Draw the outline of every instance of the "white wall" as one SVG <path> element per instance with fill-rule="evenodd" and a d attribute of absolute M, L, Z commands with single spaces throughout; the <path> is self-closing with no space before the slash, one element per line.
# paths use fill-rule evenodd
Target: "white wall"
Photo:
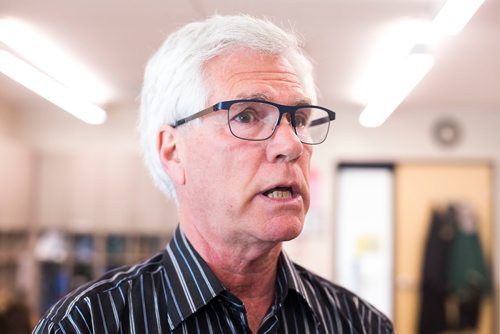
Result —
<path fill-rule="evenodd" d="M 12 113 L 6 106 L 0 105 L 0 224 L 5 228 L 11 228 L 15 226 L 29 226 L 31 209 L 29 193 L 32 183 L 32 152 L 16 134 L 17 124 L 17 119 L 15 113 Z"/>
<path fill-rule="evenodd" d="M 88 125 L 61 111 L 51 110 L 24 111 L 19 114 L 18 126 L 15 135 L 25 141 L 27 146 L 34 152 L 34 179 L 32 187 L 32 219 L 37 228 L 52 227 L 82 231 L 109 231 L 131 233 L 138 231 L 148 233 L 169 233 L 175 227 L 177 220 L 174 203 L 166 199 L 153 185 L 142 162 L 136 130 L 136 115 L 134 110 L 126 109 L 110 112 L 106 123 L 102 125 Z"/>
<path fill-rule="evenodd" d="M 139 154 L 140 151 L 136 128 L 136 116 L 134 108 L 126 108 L 114 109 L 109 112 L 107 121 L 101 125 L 89 125 L 55 107 L 45 110 L 33 110 L 20 112 L 18 118 L 17 136 L 24 139 L 36 152 L 51 153 L 77 154 L 81 152 L 94 152 L 120 154 Z"/>

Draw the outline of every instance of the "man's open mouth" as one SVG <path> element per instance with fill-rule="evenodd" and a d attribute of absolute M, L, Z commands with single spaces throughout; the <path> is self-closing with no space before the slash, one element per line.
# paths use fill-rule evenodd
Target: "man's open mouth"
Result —
<path fill-rule="evenodd" d="M 291 198 L 294 196 L 294 192 L 292 188 L 290 187 L 276 187 L 264 192 L 263 195 L 269 198 L 274 199 L 286 199 Z"/>

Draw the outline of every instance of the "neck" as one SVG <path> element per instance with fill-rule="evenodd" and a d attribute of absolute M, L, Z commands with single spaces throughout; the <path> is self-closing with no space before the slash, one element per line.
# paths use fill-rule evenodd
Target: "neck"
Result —
<path fill-rule="evenodd" d="M 261 242 L 246 242 L 236 241 L 226 242 L 219 240 L 205 239 L 202 234 L 189 226 L 182 225 L 183 231 L 190 242 L 196 250 L 209 266 L 226 288 L 230 289 L 232 293 L 240 297 L 238 293 L 242 295 L 250 295 L 261 294 L 260 292 L 269 290 L 269 286 L 274 288 L 278 258 L 281 251 L 281 242 L 277 243 Z"/>
<path fill-rule="evenodd" d="M 251 259 L 235 256 L 231 254 L 232 258 L 216 256 L 208 256 L 207 262 L 216 275 L 231 292 L 242 300 L 249 298 L 273 297 L 277 266 L 277 262 L 280 248 L 277 248 L 257 258 Z"/>
<path fill-rule="evenodd" d="M 257 332 L 262 320 L 274 299 L 278 257 L 281 251 L 282 243 L 261 243 L 257 242 L 244 244 L 236 242 L 226 243 L 220 241 L 208 240 L 191 225 L 183 226 L 183 230 L 190 242 L 218 278 L 227 289 L 244 303 L 251 332 Z"/>

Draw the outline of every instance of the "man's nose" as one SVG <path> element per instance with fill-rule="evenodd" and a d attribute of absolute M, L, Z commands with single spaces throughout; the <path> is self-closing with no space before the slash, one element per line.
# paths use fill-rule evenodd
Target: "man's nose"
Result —
<path fill-rule="evenodd" d="M 279 160 L 291 161 L 295 160 L 301 156 L 304 148 L 291 123 L 290 117 L 282 117 L 279 124 L 276 127 L 267 147 L 268 158 L 270 161 Z"/>

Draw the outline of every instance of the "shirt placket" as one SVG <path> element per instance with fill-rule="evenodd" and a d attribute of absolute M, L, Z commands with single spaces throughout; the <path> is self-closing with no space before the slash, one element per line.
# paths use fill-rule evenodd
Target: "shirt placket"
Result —
<path fill-rule="evenodd" d="M 269 311 L 264 318 L 264 320 L 262 324 L 259 329 L 258 334 L 266 334 L 277 333 L 277 332 L 279 328 L 279 321 L 277 313 L 282 306 L 282 304 L 278 304 L 280 305 L 273 305 L 270 309 Z"/>
<path fill-rule="evenodd" d="M 218 300 L 226 310 L 229 317 L 234 326 L 237 333 L 247 334 L 251 334 L 246 315 L 246 310 L 244 304 L 235 296 L 229 293 L 224 293 L 226 294 L 221 295 Z"/>

